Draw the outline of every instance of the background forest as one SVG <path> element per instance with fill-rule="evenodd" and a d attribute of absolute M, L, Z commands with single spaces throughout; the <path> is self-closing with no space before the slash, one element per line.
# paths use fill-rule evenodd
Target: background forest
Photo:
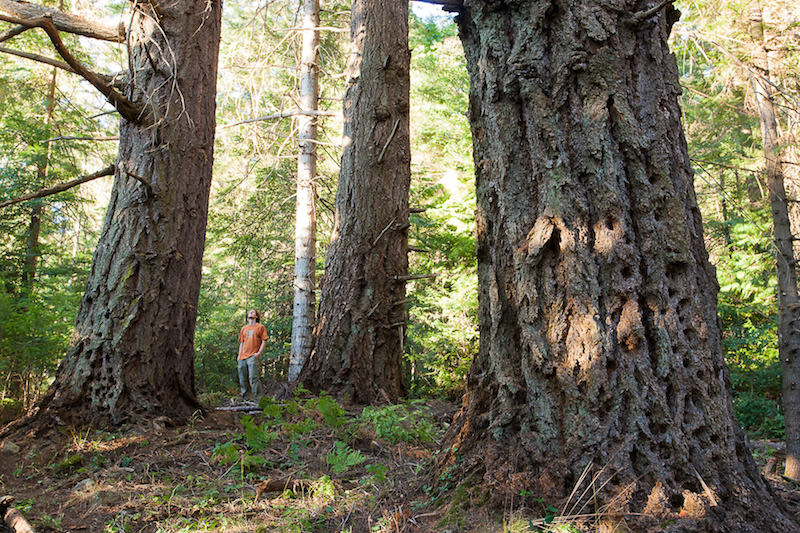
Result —
<path fill-rule="evenodd" d="M 779 89 L 778 118 L 788 190 L 793 199 L 800 184 L 796 141 L 800 61 L 800 20 L 790 2 L 770 1 L 769 41 L 755 42 L 745 22 L 748 1 L 717 2 L 678 2 L 683 15 L 673 33 L 673 47 L 681 74 L 683 121 L 695 173 L 695 188 L 703 215 L 706 244 L 720 282 L 719 310 L 739 421 L 754 438 L 782 438 L 783 424 L 776 327 L 777 289 L 770 205 L 763 176 L 764 151 L 754 84 L 757 49 L 767 48 L 772 81 Z M 195 346 L 197 386 L 211 404 L 235 394 L 237 333 L 249 308 L 259 308 L 271 338 L 264 359 L 268 380 L 285 381 L 291 336 L 296 156 L 296 122 L 276 115 L 298 106 L 299 4 L 293 1 L 244 2 L 232 0 L 225 3 L 217 103 L 217 142 Z M 435 9 L 411 16 L 412 77 L 412 207 L 426 209 L 412 215 L 410 273 L 437 275 L 409 282 L 409 322 L 404 368 L 414 397 L 459 397 L 472 356 L 477 352 L 477 290 L 473 212 L 475 208 L 470 130 L 466 117 L 468 80 L 461 47 L 453 21 Z M 102 178 L 56 195 L 2 208 L 0 219 L 0 397 L 8 419 L 26 410 L 47 387 L 68 344 L 109 193 L 111 178 Z M 110 163 L 116 152 L 117 118 L 79 78 L 15 55 L 0 54 L 0 202 L 96 171 Z M 333 116 L 320 117 L 319 151 L 317 280 L 322 269 L 332 222 L 339 161 L 344 70 L 348 45 L 349 3 L 326 0 L 321 7 L 320 108 Z M 123 69 L 119 49 L 71 39 L 69 44 L 87 64 L 113 71 Z M 40 51 L 43 35 L 28 31 L 14 40 L 15 51 Z M 126 2 L 111 2 L 112 9 L 123 11 Z"/>

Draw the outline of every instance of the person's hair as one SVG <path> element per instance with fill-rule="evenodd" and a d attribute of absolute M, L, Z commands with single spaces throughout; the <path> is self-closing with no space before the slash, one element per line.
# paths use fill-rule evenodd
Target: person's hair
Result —
<path fill-rule="evenodd" d="M 261 317 L 260 312 L 256 309 L 252 309 L 256 314 L 256 322 L 259 323 L 260 323 L 260 319 Z M 247 315 L 249 315 L 249 311 L 248 310 Z"/>

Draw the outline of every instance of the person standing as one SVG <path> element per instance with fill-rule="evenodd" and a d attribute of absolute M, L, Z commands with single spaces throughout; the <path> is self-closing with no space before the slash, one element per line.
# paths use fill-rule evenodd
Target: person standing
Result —
<path fill-rule="evenodd" d="M 257 400 L 260 392 L 260 378 L 259 359 L 266 345 L 267 337 L 266 329 L 260 322 L 260 312 L 252 308 L 247 315 L 248 324 L 242 327 L 239 336 L 238 367 L 238 375 L 242 400 L 246 399 L 248 381 L 253 400 Z"/>

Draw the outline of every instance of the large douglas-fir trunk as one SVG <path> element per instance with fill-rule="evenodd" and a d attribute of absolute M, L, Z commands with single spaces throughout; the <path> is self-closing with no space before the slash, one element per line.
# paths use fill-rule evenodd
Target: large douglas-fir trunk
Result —
<path fill-rule="evenodd" d="M 144 104 L 154 120 L 137 124 L 121 119 L 120 146 L 112 194 L 68 353 L 60 366 L 54 383 L 40 404 L 40 414 L 51 413 L 66 422 L 105 421 L 118 424 L 132 417 L 164 415 L 176 421 L 184 420 L 199 408 L 194 389 L 193 343 L 212 167 L 215 120 L 215 95 L 221 7 L 220 0 L 202 2 L 181 0 L 158 3 L 159 13 L 152 12 L 149 4 L 136 4 L 148 13 L 133 16 L 130 32 L 131 99 Z"/>
<path fill-rule="evenodd" d="M 344 105 L 344 150 L 337 194 L 334 232 L 321 285 L 320 307 L 317 318 L 315 345 L 300 380 L 314 390 L 324 389 L 362 403 L 395 401 L 406 392 L 401 373 L 401 361 L 405 328 L 405 283 L 408 272 L 407 245 L 408 213 L 408 194 L 410 182 L 409 89 L 410 52 L 408 48 L 408 1 L 353 0 L 351 20 L 352 48 L 349 69 L 349 85 Z"/>
<path fill-rule="evenodd" d="M 717 283 L 706 253 L 677 99 L 680 90 L 676 65 L 666 40 L 678 13 L 668 6 L 640 21 L 634 14 L 647 5 L 627 0 L 612 8 L 587 0 L 564 4 L 547 0 L 491 1 L 467 0 L 458 20 L 471 78 L 471 118 L 476 166 L 480 350 L 471 370 L 463 406 L 448 433 L 440 469 L 484 485 L 499 503 L 519 500 L 522 491 L 549 502 L 564 502 L 579 484 L 566 510 L 595 513 L 608 528 L 625 519 L 637 530 L 672 524 L 672 531 L 791 531 L 799 527 L 783 513 L 754 465 L 745 436 L 734 419 L 716 309 Z M 614 513 L 644 513 L 629 518 Z M 595 486 L 584 492 L 596 474 Z M 585 469 L 592 474 L 579 481 Z"/>

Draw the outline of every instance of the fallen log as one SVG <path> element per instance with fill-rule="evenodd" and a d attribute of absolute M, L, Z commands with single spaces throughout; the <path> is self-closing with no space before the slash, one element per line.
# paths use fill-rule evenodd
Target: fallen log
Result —
<path fill-rule="evenodd" d="M 12 533 L 35 533 L 35 531 L 20 512 L 10 505 L 15 499 L 11 496 L 0 497 L 0 513 L 2 513 L 4 517 L 4 521 L 6 525 Z"/>
<path fill-rule="evenodd" d="M 256 492 L 256 501 L 260 498 L 262 494 L 270 492 L 282 492 L 288 489 L 296 493 L 300 491 L 304 492 L 310 489 L 313 482 L 311 480 L 303 479 L 294 479 L 290 477 L 289 478 L 277 479 L 268 478 L 255 486 Z"/>

